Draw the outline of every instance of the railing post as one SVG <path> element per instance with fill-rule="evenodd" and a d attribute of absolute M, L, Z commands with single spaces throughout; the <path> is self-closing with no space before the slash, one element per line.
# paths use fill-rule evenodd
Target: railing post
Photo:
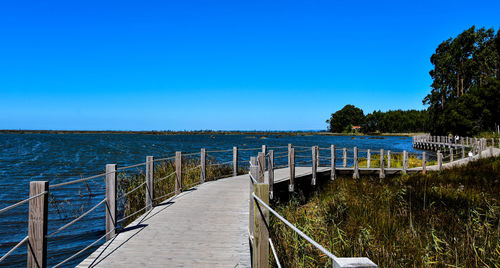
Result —
<path fill-rule="evenodd" d="M 200 182 L 203 183 L 206 181 L 206 150 L 205 148 L 201 148 L 200 159 L 200 166 L 201 170 L 200 175 Z"/>
<path fill-rule="evenodd" d="M 422 155 L 422 173 L 425 174 L 426 174 L 426 152 L 423 152 Z"/>
<path fill-rule="evenodd" d="M 146 159 L 146 211 L 150 211 L 153 207 L 154 197 L 154 157 L 152 156 L 147 156 Z"/>
<path fill-rule="evenodd" d="M 380 165 L 379 178 L 385 178 L 385 174 L 384 167 L 385 163 L 384 162 L 384 149 L 380 149 Z"/>
<path fill-rule="evenodd" d="M 367 151 L 367 168 L 370 168 L 371 162 L 370 164 L 371 160 L 371 152 L 369 148 Z"/>
<path fill-rule="evenodd" d="M 311 185 L 316 185 L 317 173 L 317 154 L 316 147 L 314 146 L 312 146 L 312 165 L 311 163 L 312 170 L 312 174 Z"/>
<path fill-rule="evenodd" d="M 47 193 L 40 196 L 29 201 L 28 224 L 28 241 L 27 268 L 43 268 L 47 267 L 47 239 L 48 207 L 48 201 L 49 181 L 32 181 L 30 184 L 29 195 L 32 197 L 47 191 Z"/>
<path fill-rule="evenodd" d="M 437 151 L 438 161 L 438 169 L 439 171 L 442 170 L 442 154 L 440 150 Z"/>
<path fill-rule="evenodd" d="M 259 152 L 258 155 L 258 165 L 259 169 L 258 170 L 258 174 L 257 181 L 260 183 L 264 183 L 265 177 L 265 160 L 266 158 L 264 153 L 263 152 Z"/>
<path fill-rule="evenodd" d="M 454 154 L 453 156 L 454 152 L 454 151 L 452 147 L 449 148 L 450 152 L 450 162 L 453 162 L 454 160 Z"/>
<path fill-rule="evenodd" d="M 495 145 L 493 143 L 494 141 L 492 137 L 492 143 L 490 147 L 489 146 L 490 151 L 489 149 L 490 153 L 490 157 L 493 157 L 493 147 L 494 149 L 493 145 Z"/>
<path fill-rule="evenodd" d="M 336 178 L 336 169 L 335 171 L 336 165 L 336 160 L 335 149 L 335 145 L 331 145 L 331 180 L 335 180 Z"/>
<path fill-rule="evenodd" d="M 391 152 L 389 149 L 387 152 L 387 158 L 388 158 L 387 160 L 388 164 L 387 163 L 388 166 L 386 167 L 391 168 Z"/>
<path fill-rule="evenodd" d="M 178 151 L 176 151 L 175 159 L 176 171 L 175 189 L 175 193 L 176 195 L 180 193 L 182 190 L 182 152 Z"/>
<path fill-rule="evenodd" d="M 293 147 L 292 149 L 289 145 L 288 164 L 289 162 L 289 181 L 290 179 L 289 186 L 289 192 L 293 192 L 294 190 L 295 169 L 295 152 Z"/>
<path fill-rule="evenodd" d="M 233 149 L 233 176 L 237 176 L 238 174 L 238 147 L 234 146 Z"/>
<path fill-rule="evenodd" d="M 262 153 L 264 156 L 264 160 L 266 157 L 267 151 L 267 147 L 266 145 L 262 145 Z M 263 167 L 264 172 L 267 168 L 266 169 L 266 164 L 264 161 L 263 166 Z"/>
<path fill-rule="evenodd" d="M 320 155 L 319 146 L 315 146 L 316 154 L 316 167 L 319 168 L 320 164 L 320 157 L 319 157 Z"/>
<path fill-rule="evenodd" d="M 267 224 L 269 223 L 269 211 L 257 201 L 252 197 L 252 199 L 254 202 L 254 221 L 253 219 L 254 227 L 253 229 L 254 233 L 254 259 L 253 261 L 254 267 L 261 268 L 265 268 L 269 267 L 269 232 L 267 228 Z M 269 204 L 269 185 L 265 183 L 259 183 L 255 185 L 255 195 L 267 204 Z"/>
<path fill-rule="evenodd" d="M 106 183 L 106 217 L 105 221 L 106 233 L 106 241 L 110 240 L 115 236 L 116 232 L 114 229 L 116 228 L 116 223 L 117 219 L 116 216 L 117 208 L 116 203 L 117 191 L 116 193 L 117 181 L 116 170 L 117 164 L 106 164 L 106 177 L 105 175 Z"/>
<path fill-rule="evenodd" d="M 273 150 L 269 150 L 268 167 L 269 189 L 270 195 L 270 199 L 273 199 L 273 194 L 274 176 L 274 152 Z"/>
<path fill-rule="evenodd" d="M 402 170 L 403 168 L 403 173 L 406 174 L 407 172 L 407 167 L 408 157 L 407 152 L 405 149 L 403 152 L 403 165 Z"/>
<path fill-rule="evenodd" d="M 343 167 L 346 168 L 347 166 L 347 149 L 345 148 L 343 148 Z"/>
<path fill-rule="evenodd" d="M 464 159 L 465 157 L 465 150 L 464 141 L 462 137 L 461 140 L 461 158 Z"/>
<path fill-rule="evenodd" d="M 354 168 L 353 173 L 353 178 L 355 179 L 359 179 L 359 175 L 358 158 L 358 149 L 359 148 L 355 147 L 353 149 L 353 159 L 354 165 L 353 163 Z"/>
<path fill-rule="evenodd" d="M 254 200 L 252 196 L 252 194 L 254 191 L 254 183 L 250 178 L 250 187 L 249 191 L 250 195 L 249 200 L 249 229 L 251 235 L 253 236 L 253 232 L 254 224 L 253 225 L 254 217 Z M 258 169 L 257 158 L 255 157 L 250 157 L 250 173 L 253 177 L 253 178 L 257 180 L 258 174 Z"/>

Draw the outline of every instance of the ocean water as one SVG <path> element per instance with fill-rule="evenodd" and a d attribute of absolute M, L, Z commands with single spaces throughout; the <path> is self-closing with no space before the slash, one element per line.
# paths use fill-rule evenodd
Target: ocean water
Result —
<path fill-rule="evenodd" d="M 186 153 L 199 152 L 201 148 L 214 151 L 230 149 L 234 146 L 241 148 L 258 148 L 264 144 L 270 147 L 286 146 L 291 143 L 297 146 L 309 147 L 315 145 L 326 148 L 333 144 L 340 148 L 344 147 L 349 148 L 356 146 L 361 149 L 401 151 L 417 152 L 412 146 L 410 137 L 387 136 L 383 137 L 363 137 L 314 135 L 308 136 L 256 135 L 155 135 L 133 134 L 0 134 L 0 209 L 29 197 L 29 181 L 46 180 L 52 185 L 58 183 L 103 173 L 107 164 L 116 163 L 119 167 L 144 162 L 148 154 L 160 158 L 173 156 L 177 150 Z M 52 233 L 104 199 L 105 184 L 103 177 L 85 182 L 69 185 L 51 190 L 49 209 L 48 234 Z M 104 234 L 105 225 L 103 205 L 77 223 L 48 239 L 48 265 L 52 266 L 81 250 Z M 28 203 L 0 215 L 0 257 L 27 235 L 27 217 Z M 0 264 L 1 267 L 26 267 L 26 245 L 18 249 Z M 63 266 L 72 268 L 105 241 L 102 241 Z M 232 161 L 232 152 L 208 153 L 208 157 L 223 162 Z M 243 150 L 238 153 L 243 166 L 248 161 L 250 156 L 255 156 L 259 150 Z M 297 156 L 310 156 L 311 152 L 306 148 L 297 147 Z M 286 164 L 286 156 L 276 160 L 276 165 Z M 329 156 L 329 150 L 321 150 L 321 155 Z M 275 150 L 284 152 L 285 148 Z"/>

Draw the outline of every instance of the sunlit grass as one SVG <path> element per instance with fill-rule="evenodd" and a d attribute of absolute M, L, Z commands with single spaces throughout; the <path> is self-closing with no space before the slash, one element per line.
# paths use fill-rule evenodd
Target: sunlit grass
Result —
<path fill-rule="evenodd" d="M 297 196 L 287 201 L 274 201 L 273 205 L 279 213 L 337 256 L 346 257 L 362 256 L 369 258 L 381 267 L 420 267 L 424 266 L 453 267 L 500 267 L 500 157 L 492 159 L 483 159 L 463 167 L 437 172 L 430 172 L 426 175 L 419 174 L 390 177 L 383 179 L 362 176 L 360 180 L 354 180 L 348 177 L 338 179 L 329 183 L 307 200 L 302 196 Z M 331 261 L 319 251 L 297 235 L 277 219 L 271 216 L 271 234 L 282 263 L 286 267 L 331 267 Z"/>

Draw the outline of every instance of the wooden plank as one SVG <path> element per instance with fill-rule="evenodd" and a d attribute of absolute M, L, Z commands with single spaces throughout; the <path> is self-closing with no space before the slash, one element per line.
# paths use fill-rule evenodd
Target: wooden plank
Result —
<path fill-rule="evenodd" d="M 203 183 L 206 181 L 206 150 L 205 148 L 201 148 L 200 159 L 201 170 L 200 175 L 200 182 Z"/>
<path fill-rule="evenodd" d="M 238 174 L 238 147 L 234 146 L 233 149 L 233 176 L 237 176 Z"/>
<path fill-rule="evenodd" d="M 253 261 L 254 267 L 261 268 L 265 268 L 269 267 L 269 233 L 266 225 L 269 221 L 269 211 L 265 207 L 254 201 L 254 257 Z M 255 195 L 265 202 L 267 204 L 269 204 L 269 191 L 268 184 L 264 183 L 260 183 L 255 185 Z"/>
<path fill-rule="evenodd" d="M 178 151 L 177 150 L 175 157 L 176 172 L 175 189 L 175 193 L 178 194 L 182 191 L 182 152 Z"/>
<path fill-rule="evenodd" d="M 358 157 L 358 149 L 359 148 L 355 147 L 353 149 L 353 159 L 354 165 L 353 178 L 355 179 L 359 179 L 359 174 Z"/>
<path fill-rule="evenodd" d="M 268 167 L 269 185 L 270 200 L 271 199 L 273 199 L 273 194 L 274 176 L 274 152 L 273 150 L 269 150 Z"/>
<path fill-rule="evenodd" d="M 289 192 L 293 192 L 294 190 L 295 169 L 295 152 L 294 148 L 290 148 L 289 146 L 288 160 L 289 168 Z"/>
<path fill-rule="evenodd" d="M 250 267 L 250 255 L 248 242 L 249 220 L 249 209 L 254 207 L 249 204 L 249 175 L 244 175 L 219 180 L 197 186 L 196 190 L 183 192 L 178 196 L 167 200 L 160 206 L 154 207 L 152 211 L 138 218 L 112 240 L 107 242 L 101 246 L 77 267 L 82 268 L 107 268 L 142 267 L 146 268 L 177 267 Z"/>
<path fill-rule="evenodd" d="M 29 201 L 28 224 L 28 235 L 29 237 L 28 242 L 27 267 L 30 268 L 47 267 L 47 239 L 46 237 L 47 233 L 48 211 L 48 193 L 47 193 Z M 30 188 L 29 193 L 31 197 L 35 196 L 49 190 L 49 181 L 32 181 L 30 184 Z"/>
<path fill-rule="evenodd" d="M 330 167 L 331 169 L 330 178 L 331 180 L 335 180 L 336 178 L 336 157 L 335 153 L 336 153 L 335 145 L 331 145 L 330 149 L 331 153 L 331 163 Z"/>
<path fill-rule="evenodd" d="M 153 207 L 154 197 L 154 157 L 152 156 L 147 156 L 146 159 L 146 195 L 145 193 L 146 199 L 146 211 L 150 211 Z"/>
<path fill-rule="evenodd" d="M 116 203 L 117 193 L 116 189 L 117 187 L 116 164 L 107 164 L 106 167 L 106 199 L 106 214 L 105 218 L 106 236 L 106 241 L 111 240 L 116 234 L 116 223 L 117 219 L 116 217 L 117 211 L 117 207 Z"/>

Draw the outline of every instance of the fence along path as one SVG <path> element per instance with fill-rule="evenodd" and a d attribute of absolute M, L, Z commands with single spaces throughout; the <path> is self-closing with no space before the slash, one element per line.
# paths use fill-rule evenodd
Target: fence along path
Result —
<path fill-rule="evenodd" d="M 288 183 L 288 189 L 294 192 L 294 182 L 299 179 L 309 178 L 314 186 L 319 173 L 329 173 L 332 180 L 340 173 L 349 173 L 356 179 L 362 174 L 378 173 L 382 179 L 387 174 L 417 172 L 423 172 L 464 164 L 471 160 L 500 154 L 500 149 L 495 148 L 495 141 L 491 140 L 490 147 L 485 139 L 475 140 L 469 145 L 461 145 L 462 151 L 458 152 L 456 143 L 439 142 L 435 149 L 449 148 L 449 154 L 445 156 L 439 149 L 437 155 L 437 165 L 427 166 L 426 152 L 410 155 L 407 151 L 399 152 L 361 150 L 355 147 L 338 149 L 333 145 L 327 148 L 296 146 L 288 146 L 239 149 L 235 147 L 231 150 L 207 151 L 203 149 L 198 153 L 185 154 L 185 156 L 200 155 L 200 164 L 187 170 L 182 167 L 182 152 L 177 152 L 175 156 L 158 159 L 148 155 L 146 162 L 125 167 L 118 167 L 114 164 L 107 165 L 105 173 L 76 180 L 52 185 L 45 181 L 30 182 L 30 197 L 0 210 L 0 214 L 29 202 L 28 235 L 0 258 L 0 263 L 24 243 L 28 244 L 28 267 L 47 267 L 47 238 L 54 236 L 101 206 L 106 208 L 106 231 L 102 237 L 53 267 L 59 267 L 78 256 L 105 238 L 107 242 L 82 263 L 81 267 L 94 266 L 111 267 L 116 263 L 119 267 L 145 265 L 153 267 L 169 264 L 182 266 L 207 265 L 248 266 L 251 259 L 256 267 L 265 267 L 266 260 L 260 252 L 269 252 L 269 242 L 258 242 L 261 234 L 255 236 L 254 227 L 263 230 L 267 215 L 258 221 L 253 220 L 257 211 L 271 213 L 283 221 L 268 205 L 269 198 L 273 198 L 273 184 Z M 47 234 L 47 202 L 49 190 L 102 177 L 106 177 L 106 198 L 87 211 L 50 234 Z M 117 173 L 123 170 L 145 166 L 145 181 L 130 191 L 117 196 Z M 117 201 L 141 189 L 145 190 L 145 206 L 129 215 L 117 220 Z M 338 258 L 307 237 L 297 228 L 289 223 L 284 222 L 331 258 L 336 267 L 374 267 L 373 262 L 363 258 Z M 239 165 L 248 161 L 238 158 L 238 151 L 259 151 L 258 163 L 250 166 L 259 172 L 251 176 L 250 191 L 248 187 L 248 175 L 238 176 Z M 229 178 L 207 183 L 207 166 L 232 166 L 232 173 L 223 176 Z M 155 161 L 175 160 L 175 172 L 160 178 L 154 178 Z M 174 191 L 156 196 L 155 184 L 170 177 L 174 178 Z M 231 153 L 233 157 L 232 161 L 207 164 L 207 153 Z M 183 174 L 199 168 L 199 181 L 187 186 L 183 181 Z M 416 136 L 413 143 L 415 147 L 435 145 L 431 136 Z M 143 214 L 128 226 L 120 226 L 127 218 Z M 469 149 L 474 156 L 465 157 L 465 148 Z M 249 238 L 252 251 L 245 246 Z M 276 260 L 279 260 L 271 243 L 271 248 Z M 282 165 L 274 165 L 280 157 Z M 253 186 L 264 183 L 268 186 Z M 250 200 L 250 209 L 246 206 Z"/>

